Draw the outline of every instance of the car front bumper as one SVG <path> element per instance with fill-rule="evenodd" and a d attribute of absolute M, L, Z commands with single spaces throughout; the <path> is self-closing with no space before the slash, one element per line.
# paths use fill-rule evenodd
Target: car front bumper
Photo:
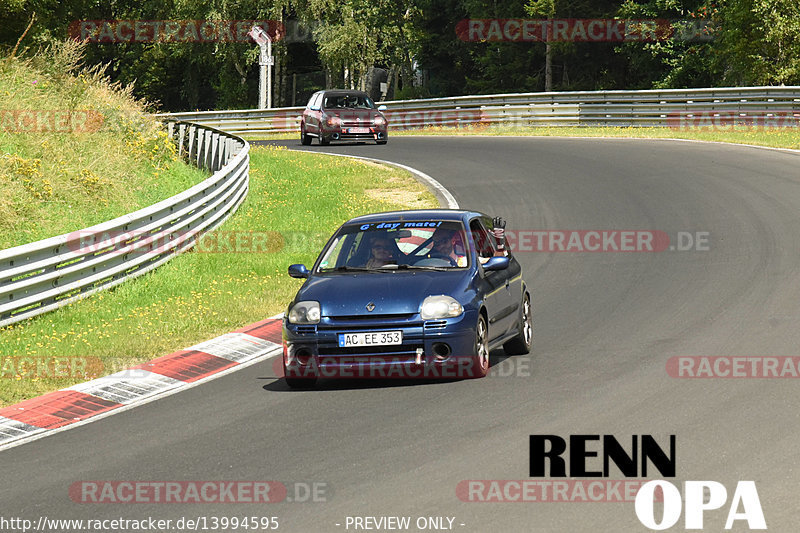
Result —
<path fill-rule="evenodd" d="M 424 378 L 469 377 L 471 370 L 475 340 L 475 325 L 478 316 L 476 311 L 468 311 L 458 317 L 423 321 L 418 314 L 403 316 L 379 317 L 323 318 L 318 325 L 292 325 L 284 318 L 283 337 L 285 374 L 290 377 L 349 378 Z M 339 347 L 339 333 L 402 331 L 402 344 L 383 346 Z"/>
<path fill-rule="evenodd" d="M 363 126 L 365 125 L 356 126 L 344 125 L 340 127 L 323 126 L 322 130 L 322 134 L 326 139 L 336 141 L 384 141 L 388 139 L 388 132 L 386 126 Z M 369 129 L 369 131 L 357 133 L 351 132 L 355 128 Z"/>

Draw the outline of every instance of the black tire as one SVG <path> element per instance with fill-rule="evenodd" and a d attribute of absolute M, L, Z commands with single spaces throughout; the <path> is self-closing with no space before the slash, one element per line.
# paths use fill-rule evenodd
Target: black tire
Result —
<path fill-rule="evenodd" d="M 320 133 L 319 138 L 319 144 L 325 146 L 326 146 L 330 144 L 330 139 L 322 134 L 323 133 Z"/>
<path fill-rule="evenodd" d="M 486 320 L 480 313 L 475 332 L 476 332 L 475 343 L 472 356 L 470 362 L 471 378 L 483 378 L 488 374 L 489 366 L 488 331 Z"/>
<path fill-rule="evenodd" d="M 384 140 L 380 141 L 376 141 L 376 144 L 379 145 L 383 145 L 387 144 L 388 141 Z"/>
<path fill-rule="evenodd" d="M 503 346 L 505 352 L 509 355 L 525 355 L 530 353 L 533 339 L 533 334 L 532 311 L 530 301 L 530 295 L 526 293 L 523 298 L 520 310 L 520 322 L 517 336 L 506 342 Z"/>
<path fill-rule="evenodd" d="M 297 389 L 308 389 L 314 387 L 316 383 L 316 378 L 308 378 L 286 377 L 285 379 L 287 384 L 290 388 Z"/>
<path fill-rule="evenodd" d="M 306 134 L 304 125 L 301 125 L 301 144 L 306 146 L 311 144 L 312 140 L 312 137 Z"/>

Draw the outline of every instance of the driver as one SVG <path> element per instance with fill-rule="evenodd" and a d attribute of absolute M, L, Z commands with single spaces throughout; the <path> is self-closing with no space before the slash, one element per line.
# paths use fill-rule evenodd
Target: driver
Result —
<path fill-rule="evenodd" d="M 433 245 L 431 250 L 428 255 L 430 257 L 445 257 L 449 259 L 456 265 L 460 267 L 467 266 L 466 256 L 462 254 L 457 253 L 454 246 L 461 241 L 457 231 L 443 228 L 438 228 L 434 233 L 432 237 L 433 241 Z"/>

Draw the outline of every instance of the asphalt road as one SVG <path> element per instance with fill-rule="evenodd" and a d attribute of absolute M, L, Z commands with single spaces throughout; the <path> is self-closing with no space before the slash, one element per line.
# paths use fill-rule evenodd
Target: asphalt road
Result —
<path fill-rule="evenodd" d="M 528 435 L 610 434 L 625 442 L 631 435 L 652 434 L 663 445 L 676 434 L 677 484 L 685 480 L 716 480 L 728 487 L 728 502 L 721 511 L 706 513 L 706 531 L 722 531 L 732 494 L 739 480 L 755 480 L 769 530 L 794 531 L 798 520 L 800 415 L 797 379 L 676 379 L 666 374 L 665 363 L 672 356 L 800 356 L 800 155 L 754 148 L 684 142 L 611 139 L 394 137 L 387 145 L 313 146 L 305 149 L 376 157 L 410 165 L 438 179 L 463 206 L 506 217 L 511 230 L 661 230 L 675 238 L 678 232 L 708 232 L 708 250 L 667 251 L 656 253 L 518 253 L 534 298 L 535 347 L 531 357 L 495 357 L 488 379 L 441 382 L 325 382 L 319 390 L 294 392 L 275 379 L 270 363 L 256 365 L 180 394 L 0 453 L 0 514 L 7 516 L 64 518 L 278 516 L 281 531 L 344 531 L 347 516 L 455 517 L 455 531 L 648 531 L 635 516 L 633 503 L 471 503 L 458 500 L 455 488 L 461 480 L 522 480 L 529 479 Z M 325 503 L 168 505 L 75 504 L 68 495 L 69 485 L 80 480 L 271 480 L 325 484 Z M 280 143 L 303 149 L 296 141 Z M 623 477 L 612 467 L 612 479 Z"/>

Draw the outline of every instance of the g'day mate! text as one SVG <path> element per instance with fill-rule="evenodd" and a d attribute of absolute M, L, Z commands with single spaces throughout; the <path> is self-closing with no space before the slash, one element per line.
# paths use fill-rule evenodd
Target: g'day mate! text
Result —
<path fill-rule="evenodd" d="M 529 435 L 529 476 L 536 477 L 564 478 L 569 477 L 609 477 L 611 463 L 626 477 L 647 477 L 649 463 L 659 472 L 661 477 L 672 478 L 676 477 L 676 435 L 669 435 L 667 444 L 661 444 L 651 435 L 632 435 L 628 445 L 624 445 L 612 435 L 583 434 L 570 436 L 566 439 L 557 435 Z M 663 530 L 674 526 L 679 521 L 685 499 L 685 530 L 703 529 L 703 512 L 719 509 L 728 501 L 728 493 L 724 485 L 715 481 L 684 481 L 683 499 L 679 490 L 674 484 L 664 480 L 652 480 L 643 484 L 636 495 L 635 504 L 636 515 L 642 524 L 653 530 Z M 739 481 L 731 499 L 725 526 L 726 531 L 737 521 L 745 522 L 749 529 L 768 529 L 754 481 Z M 655 515 L 654 502 L 656 495 L 656 488 L 660 489 L 663 500 L 663 514 L 657 522 Z M 569 459 L 562 457 L 568 452 Z"/>

